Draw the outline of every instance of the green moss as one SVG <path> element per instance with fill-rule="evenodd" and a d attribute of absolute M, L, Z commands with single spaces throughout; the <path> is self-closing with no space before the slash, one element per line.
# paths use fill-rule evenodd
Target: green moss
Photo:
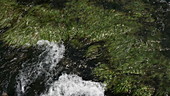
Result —
<path fill-rule="evenodd" d="M 11 28 L 1 36 L 1 39 L 10 45 L 21 46 L 27 44 L 34 45 L 37 41 L 42 39 L 56 42 L 65 41 L 69 43 L 69 45 L 76 49 L 80 49 L 87 46 L 88 44 L 92 44 L 84 49 L 86 53 L 84 57 L 90 59 L 96 59 L 96 61 L 100 61 L 99 66 L 94 69 L 94 74 L 104 81 L 107 85 L 108 90 L 112 90 L 114 94 L 125 93 L 130 94 L 133 96 L 152 96 L 155 90 L 154 88 L 158 88 L 157 85 L 162 86 L 166 85 L 162 82 L 168 82 L 169 79 L 165 80 L 166 79 L 161 80 L 165 75 L 169 78 L 169 73 L 167 64 L 169 60 L 164 57 L 161 53 L 160 36 L 161 34 L 154 24 L 155 20 L 153 16 L 154 8 L 150 4 L 145 2 L 142 0 L 103 0 L 91 0 L 93 1 L 85 0 L 70 0 L 67 2 L 65 2 L 65 7 L 62 9 L 53 9 L 49 3 L 40 3 L 39 5 L 35 5 L 31 7 L 21 5 L 15 2 L 11 2 L 3 0 L 0 3 L 3 7 L 0 8 L 3 12 L 0 13 L 0 28 L 7 27 Z M 101 41 L 106 42 L 102 45 L 98 44 L 97 45 L 92 43 L 96 42 Z M 101 6 L 98 2 L 103 2 L 106 4 Z M 155 79 L 161 81 L 156 85 Z M 160 68 L 165 69 L 162 71 L 156 69 Z M 115 5 L 120 8 L 114 8 Z M 97 60 L 102 58 L 103 61 Z M 107 4 L 110 6 L 105 7 Z M 100 50 L 103 48 L 104 50 Z"/>
<path fill-rule="evenodd" d="M 0 28 L 9 27 L 14 26 L 12 25 L 16 23 L 14 22 L 17 22 L 19 18 L 22 13 L 21 13 L 23 9 L 20 5 L 19 7 L 18 4 L 17 4 L 12 0 L 1 0 L 0 3 L 1 7 L 0 8 L 1 12 L 0 13 Z"/>
<path fill-rule="evenodd" d="M 57 25 L 54 20 L 57 19 L 55 20 L 59 19 L 59 12 L 54 10 L 46 9 L 42 6 L 37 6 L 28 11 L 28 13 L 21 19 L 9 30 L 3 35 L 5 41 L 6 41 L 10 44 L 23 45 L 27 43 L 31 44 L 31 45 L 36 43 L 38 40 L 43 39 L 53 41 L 59 41 L 61 39 L 59 34 L 61 29 L 63 28 L 55 27 L 55 25 Z"/>
<path fill-rule="evenodd" d="M 93 59 L 97 58 L 101 53 L 99 53 L 99 48 L 101 48 L 101 45 L 93 45 L 88 48 L 85 56 L 88 58 Z"/>
<path fill-rule="evenodd" d="M 44 39 L 52 41 L 61 41 L 61 37 L 65 42 L 66 39 L 71 38 L 75 36 L 78 36 L 91 39 L 91 41 L 98 41 L 111 38 L 115 35 L 117 34 L 132 33 L 132 34 L 139 30 L 139 28 L 141 24 L 134 21 L 132 21 L 130 15 L 129 17 L 125 16 L 125 14 L 121 12 L 117 12 L 114 10 L 103 10 L 105 9 L 99 7 L 95 7 L 93 4 L 89 3 L 85 0 L 84 1 L 80 1 L 76 2 L 73 1 L 68 3 L 64 10 L 60 11 L 60 10 L 51 9 L 48 5 L 42 4 L 44 5 L 37 5 L 34 7 L 30 8 L 24 17 L 22 18 L 17 22 L 15 22 L 15 26 L 14 26 L 7 32 L 3 35 L 3 40 L 9 43 L 9 44 L 20 45 L 24 45 L 25 43 L 36 44 L 34 43 L 38 41 L 36 40 Z M 136 26 L 133 25 L 136 24 Z"/>
<path fill-rule="evenodd" d="M 72 48 L 76 48 L 75 49 L 83 47 L 84 45 L 80 40 L 76 39 L 72 39 L 70 42 L 70 45 L 74 47 Z"/>

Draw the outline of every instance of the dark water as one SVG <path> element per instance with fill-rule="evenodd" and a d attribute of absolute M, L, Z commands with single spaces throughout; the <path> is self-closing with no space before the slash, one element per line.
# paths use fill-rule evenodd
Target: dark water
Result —
<path fill-rule="evenodd" d="M 50 59 L 52 61 L 48 61 L 49 59 L 50 58 L 48 54 L 49 50 L 44 49 L 37 46 L 35 46 L 27 48 L 26 47 L 20 48 L 13 47 L 6 45 L 5 46 L 3 41 L 0 41 L 0 94 L 4 93 L 2 92 L 7 92 L 9 96 L 38 96 L 47 90 L 54 81 L 58 80 L 59 76 L 63 73 L 68 73 L 68 74 L 72 73 L 77 74 L 82 77 L 86 80 L 90 80 L 97 81 L 91 74 L 90 76 L 92 69 L 97 65 L 93 65 L 99 60 L 86 60 L 88 59 L 82 56 L 85 54 L 84 49 L 79 50 L 74 48 L 70 45 L 69 44 L 65 44 L 66 46 L 65 50 L 68 50 L 63 54 L 65 54 L 63 58 L 62 58 L 58 61 L 55 60 L 57 59 Z M 162 7 L 158 10 L 164 14 L 163 18 L 159 18 L 159 22 L 158 23 L 162 26 L 159 26 L 161 31 L 162 31 L 162 38 L 166 38 L 167 39 L 163 39 L 161 44 L 163 48 L 167 48 L 167 50 L 165 50 L 163 54 L 168 57 L 170 57 L 170 9 L 168 5 L 168 0 L 164 1 L 160 3 L 159 3 Z M 49 63 L 53 63 L 53 65 L 55 61 L 57 65 L 52 68 L 52 70 L 47 70 L 50 69 Z M 29 77 L 24 77 L 29 81 L 25 81 L 25 79 L 20 78 L 27 75 L 22 75 L 27 73 L 31 76 Z M 36 68 L 41 66 L 38 65 L 45 63 L 46 64 L 42 66 L 44 70 L 38 69 Z M 4 33 L 8 28 L 4 28 L 6 29 L 0 29 L 0 34 Z M 23 80 L 26 84 L 27 83 L 24 88 L 25 89 L 22 89 L 23 85 L 22 82 Z M 36 70 L 40 70 L 40 73 L 34 72 Z M 55 55 L 57 54 L 53 54 L 51 55 Z M 58 51 L 60 50 L 55 50 Z M 81 95 L 84 96 L 86 95 Z"/>
<path fill-rule="evenodd" d="M 87 58 L 83 57 L 85 53 L 83 48 L 80 50 L 72 48 L 69 44 L 66 46 L 69 46 L 65 48 L 63 44 L 55 44 L 57 43 L 41 40 L 36 46 L 27 48 L 26 47 L 20 48 L 10 47 L 6 45 L 4 45 L 2 41 L 1 43 L 0 50 L 1 57 L 0 58 L 0 94 L 4 93 L 2 92 L 7 92 L 9 96 L 40 96 L 43 92 L 47 92 L 49 88 L 54 81 L 58 80 L 60 76 L 64 73 L 71 74 L 76 74 L 80 76 L 85 80 L 95 80 L 92 75 L 89 74 L 92 72 L 92 69 L 98 61 L 91 60 L 87 60 Z M 87 85 L 89 84 L 94 87 L 96 87 L 95 89 L 97 93 L 101 93 L 102 94 L 100 90 L 104 90 L 100 86 L 100 84 L 95 85 L 92 81 L 88 81 L 92 83 L 87 83 L 83 88 L 86 89 Z M 76 77 L 77 80 L 82 81 L 78 84 L 84 84 L 80 77 Z M 76 76 L 71 77 L 67 76 L 62 78 L 68 79 L 66 78 L 72 78 Z M 91 92 L 86 92 L 87 94 L 91 94 Z M 70 88 L 73 88 L 78 85 L 74 85 L 74 86 Z M 74 84 L 74 80 L 70 80 L 73 82 Z M 104 96 L 102 95 L 96 95 L 99 96 Z M 76 93 L 74 94 L 80 94 L 78 93 L 80 92 Z M 84 92 L 81 89 L 82 93 Z M 50 95 L 46 95 L 44 96 L 48 96 Z M 98 88 L 97 86 L 99 86 L 99 89 Z M 95 94 L 95 92 L 92 93 Z M 81 90 L 76 90 L 79 91 Z M 77 96 L 79 95 L 74 95 Z"/>
<path fill-rule="evenodd" d="M 22 66 L 23 63 L 27 61 L 28 62 L 32 62 L 36 61 L 36 55 L 40 54 L 39 53 L 37 49 L 35 48 L 17 48 L 9 47 L 5 45 L 4 46 L 2 41 L 1 40 L 0 55 L 1 53 L 0 58 L 0 78 L 1 76 L 0 81 L 0 93 L 2 94 L 3 91 L 8 93 L 10 95 L 8 96 L 12 96 L 16 95 L 15 89 L 16 83 L 17 82 L 15 78 L 19 74 L 19 70 L 21 70 Z"/>

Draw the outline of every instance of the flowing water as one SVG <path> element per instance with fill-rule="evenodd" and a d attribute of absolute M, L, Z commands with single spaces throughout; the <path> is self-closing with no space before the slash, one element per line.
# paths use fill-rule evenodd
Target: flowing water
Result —
<path fill-rule="evenodd" d="M 64 45 L 55 44 L 54 42 L 50 42 L 46 40 L 41 40 L 37 42 L 37 48 L 44 51 L 38 56 L 37 61 L 32 63 L 24 62 L 22 65 L 22 69 L 20 71 L 19 76 L 15 79 L 18 79 L 17 86 L 16 90 L 18 94 L 18 96 L 22 96 L 29 88 L 26 87 L 28 86 L 36 80 L 41 77 L 42 77 L 42 75 L 47 79 L 46 81 L 47 85 L 53 75 L 56 75 L 52 73 L 51 73 L 57 65 L 61 58 L 63 58 L 64 52 L 65 52 L 65 48 Z"/>
<path fill-rule="evenodd" d="M 76 75 L 70 75 L 64 74 L 60 76 L 58 80 L 51 84 L 50 89 L 49 87 L 48 93 L 41 95 L 42 96 L 104 96 L 104 85 L 99 83 L 90 81 L 86 81 L 82 80 L 82 78 Z"/>
<path fill-rule="evenodd" d="M 64 45 L 62 44 L 58 44 L 54 42 L 50 42 L 46 40 L 39 40 L 36 45 L 36 51 L 40 51 L 38 53 L 36 52 L 30 51 L 27 53 L 33 53 L 31 54 L 33 58 L 30 60 L 24 60 L 20 65 L 19 71 L 15 77 L 16 80 L 12 82 L 15 82 L 14 86 L 15 92 L 14 92 L 16 96 L 104 96 L 104 85 L 100 83 L 91 81 L 86 81 L 77 75 L 66 74 L 62 74 L 63 66 L 59 64 L 59 63 L 63 57 L 64 59 L 64 54 L 66 50 Z M 9 83 L 5 83 L 10 86 L 10 81 Z M 3 88 L 9 89 L 8 86 Z"/>
<path fill-rule="evenodd" d="M 60 43 L 50 42 L 46 40 L 39 40 L 36 45 L 35 47 L 28 49 L 25 48 L 17 49 L 18 48 L 0 46 L 0 59 L 0 94 L 4 93 L 2 92 L 6 92 L 11 96 L 105 96 L 104 91 L 105 93 L 105 85 L 101 83 L 92 81 L 91 80 L 87 80 L 87 76 L 86 75 L 86 80 L 83 80 L 80 74 L 72 74 L 72 73 L 68 71 L 66 75 L 64 69 L 66 69 L 66 65 L 61 65 L 62 59 L 66 57 L 65 53 L 69 50 L 66 50 L 64 44 Z M 162 12 L 166 13 L 163 19 L 159 17 L 161 24 L 162 24 L 161 29 L 163 33 L 162 38 L 166 37 L 166 39 L 162 41 L 162 46 L 166 48 L 170 48 L 170 46 L 166 44 L 169 42 L 170 44 L 170 37 L 170 32 L 169 34 L 170 28 L 170 23 L 169 25 L 170 19 L 170 7 L 165 9 L 161 9 Z M 163 3 L 170 6 L 170 3 L 168 3 L 168 0 L 160 0 L 161 2 L 159 3 Z M 70 65 L 67 65 L 68 66 L 77 67 L 75 62 L 70 62 Z M 165 55 L 169 56 L 170 52 L 170 50 L 165 51 Z M 82 66 L 84 66 L 86 62 L 82 62 Z M 86 73 L 82 69 L 83 74 Z"/>

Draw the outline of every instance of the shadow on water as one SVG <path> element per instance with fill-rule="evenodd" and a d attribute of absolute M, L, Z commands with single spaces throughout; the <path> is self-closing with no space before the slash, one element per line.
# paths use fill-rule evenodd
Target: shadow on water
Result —
<path fill-rule="evenodd" d="M 69 1 L 70 0 L 17 0 L 18 3 L 24 5 L 36 5 L 47 4 L 51 4 L 53 8 L 58 9 L 63 9 L 65 7 L 65 3 Z"/>
<path fill-rule="evenodd" d="M 79 38 L 78 40 L 84 44 L 86 44 L 82 46 L 83 47 L 77 48 L 73 47 L 70 43 L 71 42 L 67 42 L 66 45 L 66 50 L 67 50 L 65 54 L 65 61 L 62 63 L 66 63 L 63 65 L 66 65 L 66 71 L 69 72 L 76 74 L 80 76 L 85 80 L 90 80 L 97 81 L 97 78 L 96 80 L 92 73 L 93 68 L 95 68 L 96 67 L 98 62 L 107 62 L 106 58 L 102 55 L 104 51 L 105 53 L 106 51 L 107 50 L 103 47 L 98 47 L 97 52 L 95 53 L 97 56 L 88 57 L 87 54 L 87 50 L 92 46 L 96 46 L 101 45 L 103 46 L 105 42 L 103 41 L 95 42 L 87 44 L 85 43 L 87 43 L 87 39 L 83 38 Z"/>
<path fill-rule="evenodd" d="M 53 81 L 57 80 L 59 76 L 63 73 L 74 74 L 76 74 L 80 76 L 85 80 L 89 80 L 98 81 L 97 79 L 98 78 L 93 76 L 92 72 L 93 68 L 97 66 L 98 62 L 107 63 L 107 57 L 106 57 L 101 54 L 106 54 L 107 50 L 103 47 L 102 46 L 106 43 L 103 41 L 88 43 L 86 42 L 88 42 L 86 38 L 77 38 L 75 39 L 80 41 L 78 42 L 82 42 L 83 46 L 78 48 L 74 47 L 69 41 L 65 42 L 66 49 L 65 56 L 58 65 L 60 65 L 55 68 L 56 70 L 56 74 L 53 78 Z M 16 84 L 17 82 L 16 77 L 18 76 L 19 72 L 22 68 L 22 64 L 26 62 L 28 62 L 28 64 L 35 64 L 31 62 L 37 62 L 38 57 L 41 53 L 44 50 L 40 50 L 35 47 L 24 48 L 24 47 L 17 48 L 6 45 L 5 46 L 3 41 L 0 41 L 0 94 L 2 94 L 2 92 L 6 92 L 11 96 L 17 96 L 16 91 Z M 30 84 L 28 89 L 26 93 L 25 92 L 25 96 L 34 96 L 39 95 L 44 91 L 46 90 L 48 86 L 45 86 L 46 79 L 44 75 L 42 73 L 41 77 L 37 78 L 34 82 Z M 168 48 L 170 49 L 170 24 L 169 25 L 170 19 L 167 17 L 170 17 L 170 13 L 167 13 L 165 21 L 165 29 L 163 33 L 162 34 L 162 38 L 166 38 L 162 40 L 162 47 L 164 48 Z M 92 46 L 97 46 L 100 45 L 100 47 L 98 47 L 98 51 L 96 52 L 94 57 L 90 57 L 86 56 L 87 52 L 88 49 Z M 110 8 L 111 9 L 115 7 L 119 9 L 119 5 L 110 4 L 106 1 L 103 6 L 104 6 L 109 9 Z M 166 50 L 163 53 L 165 56 L 170 57 L 170 50 Z M 142 35 L 146 36 L 147 34 L 146 30 L 144 30 L 142 34 L 140 31 L 138 35 Z M 57 1 L 54 0 L 54 5 L 55 5 L 62 8 L 65 6 L 63 5 L 57 5 Z M 8 28 L 3 28 L 5 29 L 1 29 L 0 33 L 4 33 Z M 29 65 L 27 66 L 31 66 L 33 65 Z M 64 4 L 64 3 L 65 2 L 61 3 Z M 123 96 L 122 93 L 121 96 Z M 32 0 L 27 0 L 30 1 Z M 46 2 L 45 0 L 43 1 Z"/>
<path fill-rule="evenodd" d="M 163 53 L 166 57 L 170 58 L 170 17 L 169 19 L 170 15 L 170 11 L 168 11 L 165 16 L 165 22 L 164 20 L 165 25 L 164 23 L 165 26 L 164 29 L 162 33 L 162 39 L 163 37 L 162 42 L 161 45 L 162 43 L 162 48 L 166 50 L 163 51 Z"/>
<path fill-rule="evenodd" d="M 36 61 L 36 59 L 38 55 L 40 52 L 34 48 L 33 47 L 29 48 L 18 48 L 10 47 L 6 45 L 1 41 L 0 42 L 0 94 L 2 94 L 2 92 L 7 92 L 9 96 L 16 96 L 16 92 L 14 91 L 16 91 L 15 86 L 16 88 L 16 77 L 19 73 L 19 69 L 20 71 L 22 67 L 21 67 L 24 62 L 32 62 Z"/>
<path fill-rule="evenodd" d="M 9 96 L 17 96 L 16 89 L 18 84 L 16 83 L 21 82 L 21 78 L 17 78 L 20 73 L 21 75 L 20 71 L 21 69 L 31 67 L 29 68 L 33 68 L 39 61 L 39 59 L 45 59 L 43 58 L 39 58 L 39 55 L 45 50 L 40 50 L 35 47 L 31 47 L 27 48 L 22 47 L 18 48 L 12 47 L 5 45 L 1 40 L 0 45 L 0 94 L 2 94 L 4 92 L 8 93 Z M 43 72 L 38 78 L 35 78 L 35 80 L 36 81 L 34 81 L 28 85 L 25 86 L 26 90 L 27 89 L 25 93 L 21 93 L 23 94 L 21 96 L 38 96 L 49 86 L 45 86 L 45 84 L 48 78 L 47 79 Z M 57 75 L 62 71 L 57 69 L 59 68 L 57 66 L 56 70 L 57 71 L 52 74 L 57 73 Z M 33 79 L 34 79 L 34 77 L 29 77 Z M 43 56 L 41 57 L 46 57 L 44 56 Z M 24 63 L 24 68 L 23 66 Z M 58 75 L 57 78 L 58 80 Z M 46 55 L 45 53 L 44 55 Z M 21 90 L 20 88 L 19 90 Z"/>
<path fill-rule="evenodd" d="M 0 34 L 4 33 L 5 32 L 10 28 L 8 27 L 3 27 L 5 28 L 0 28 Z"/>
<path fill-rule="evenodd" d="M 98 2 L 94 4 L 97 6 L 101 6 L 105 9 L 112 10 L 113 9 L 118 10 L 123 12 L 127 12 L 129 11 L 125 9 L 124 6 L 130 2 L 132 1 L 130 0 L 98 0 L 96 1 Z M 91 0 L 94 1 L 96 2 L 95 0 Z"/>
<path fill-rule="evenodd" d="M 33 67 L 36 62 L 38 63 L 39 56 L 43 51 L 44 50 L 40 50 L 35 47 L 24 48 L 24 47 L 17 48 L 5 45 L 1 40 L 0 45 L 0 94 L 4 93 L 2 92 L 7 92 L 9 96 L 17 96 L 16 90 L 17 82 L 20 82 L 20 80 L 16 79 L 20 73 L 20 70 L 23 68 L 23 64 L 27 64 L 25 65 L 24 66 L 28 66 Z M 85 80 L 89 80 L 98 81 L 96 77 L 93 76 L 92 71 L 94 67 L 96 67 L 98 62 L 102 62 L 105 61 L 103 56 L 102 55 L 98 55 L 97 58 L 90 58 L 85 56 L 87 49 L 91 46 L 99 45 L 103 45 L 105 43 L 102 41 L 98 42 L 94 42 L 86 45 L 78 49 L 74 47 L 68 42 L 64 45 L 66 45 L 66 51 L 64 57 L 57 65 L 59 65 L 60 66 L 56 66 L 55 71 L 51 73 L 56 75 L 51 75 L 49 76 L 53 76 L 52 79 L 51 83 L 57 80 L 62 73 L 75 74 L 79 75 L 80 76 Z M 22 96 L 38 96 L 43 92 L 47 91 L 47 89 L 51 86 L 46 85 L 46 83 L 48 79 L 44 73 L 43 73 L 31 83 L 25 87 L 27 90 L 25 92 Z M 100 54 L 106 50 L 105 48 L 101 47 L 97 53 L 97 54 Z"/>

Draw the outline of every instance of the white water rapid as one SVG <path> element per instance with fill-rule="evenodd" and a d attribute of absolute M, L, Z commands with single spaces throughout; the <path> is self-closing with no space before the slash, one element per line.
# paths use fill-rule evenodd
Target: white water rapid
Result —
<path fill-rule="evenodd" d="M 42 96 L 104 96 L 104 84 L 103 84 L 96 82 L 82 80 L 82 78 L 76 75 L 70 75 L 64 74 L 60 76 L 58 81 L 55 81 L 51 86 L 48 92 L 48 93 L 41 95 Z"/>
<path fill-rule="evenodd" d="M 43 75 L 45 75 L 45 78 L 47 78 L 46 82 L 47 81 L 51 81 L 49 80 L 53 78 L 50 78 L 50 77 L 55 74 L 50 73 L 57 65 L 58 63 L 63 57 L 65 51 L 65 47 L 62 43 L 61 45 L 57 44 L 54 42 L 50 42 L 46 40 L 39 40 L 37 43 L 37 47 L 42 50 L 44 51 L 39 55 L 37 61 L 39 62 L 31 62 L 33 63 L 24 62 L 22 65 L 22 70 L 20 70 L 20 73 L 18 77 L 17 76 L 18 82 L 16 90 L 18 96 L 22 96 L 29 87 L 28 86 L 38 78 Z"/>
<path fill-rule="evenodd" d="M 31 62 L 26 62 L 22 63 L 22 68 L 17 78 L 16 77 L 17 83 L 16 88 L 17 96 L 28 96 L 26 95 L 31 86 L 39 86 L 37 85 L 30 85 L 35 82 L 36 82 L 37 79 L 41 81 L 38 82 L 45 82 L 45 86 L 50 86 L 46 88 L 46 93 L 40 95 L 43 96 L 104 96 L 104 85 L 100 83 L 97 82 L 87 81 L 82 80 L 82 78 L 76 75 L 69 75 L 65 74 L 61 75 L 57 81 L 53 81 L 52 78 L 57 75 L 52 72 L 60 70 L 59 69 L 58 67 L 57 67 L 60 60 L 64 57 L 65 47 L 63 44 L 58 44 L 54 42 L 50 42 L 46 40 L 39 40 L 37 43 L 38 50 L 39 49 L 44 51 L 40 54 L 38 56 L 35 61 Z M 38 79 L 42 77 L 44 78 L 42 79 Z"/>

